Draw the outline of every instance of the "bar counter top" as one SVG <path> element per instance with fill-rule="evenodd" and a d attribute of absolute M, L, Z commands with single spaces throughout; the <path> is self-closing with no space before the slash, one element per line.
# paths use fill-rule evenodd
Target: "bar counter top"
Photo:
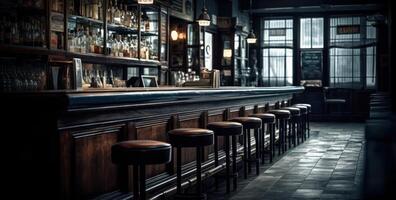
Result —
<path fill-rule="evenodd" d="M 231 87 L 209 88 L 198 88 L 170 87 L 148 88 L 122 88 L 100 89 L 68 90 L 46 91 L 19 93 L 9 93 L 13 96 L 21 96 L 33 98 L 58 98 L 58 102 L 63 102 L 63 106 L 70 111 L 81 108 L 92 107 L 112 106 L 128 104 L 134 104 L 135 106 L 139 104 L 155 104 L 161 102 L 172 102 L 177 103 L 192 101 L 196 103 L 200 101 L 217 101 L 227 99 L 232 99 L 245 98 L 249 96 L 273 96 L 297 93 L 304 91 L 304 87 L 300 86 L 288 86 L 284 87 Z"/>

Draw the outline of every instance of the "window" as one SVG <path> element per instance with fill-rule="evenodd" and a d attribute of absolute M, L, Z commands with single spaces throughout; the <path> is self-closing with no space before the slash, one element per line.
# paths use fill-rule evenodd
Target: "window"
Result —
<path fill-rule="evenodd" d="M 367 21 L 366 17 L 358 17 L 336 17 L 330 18 L 330 86 L 333 87 L 358 88 L 367 87 L 375 87 L 376 80 L 375 75 L 376 49 L 375 45 L 376 39 L 376 30 L 372 23 L 374 22 Z"/>
<path fill-rule="evenodd" d="M 250 69 L 248 65 L 247 66 L 248 61 L 247 52 L 247 48 L 246 37 L 245 37 L 241 35 L 235 34 L 234 39 L 234 64 L 235 68 L 234 73 L 235 71 L 235 77 L 234 84 L 240 86 L 245 86 L 249 85 L 248 79 L 249 77 Z"/>
<path fill-rule="evenodd" d="M 281 86 L 292 85 L 293 81 L 293 19 L 275 19 L 267 20 L 263 19 L 262 22 L 262 28 L 261 32 L 263 40 L 262 41 L 262 50 L 263 62 L 262 64 L 263 68 L 260 74 L 262 80 L 263 86 Z"/>
<path fill-rule="evenodd" d="M 307 48 L 323 48 L 324 41 L 323 36 L 323 18 L 303 18 L 301 19 L 300 20 L 300 48 L 304 49 Z"/>

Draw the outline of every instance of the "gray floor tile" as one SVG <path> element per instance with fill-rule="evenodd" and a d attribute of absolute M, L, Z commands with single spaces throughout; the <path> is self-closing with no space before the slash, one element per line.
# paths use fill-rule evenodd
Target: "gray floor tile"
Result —
<path fill-rule="evenodd" d="M 218 196 L 219 193 L 214 194 L 208 193 L 208 199 L 231 199 L 235 200 L 246 199 L 268 199 L 272 200 L 281 199 L 359 199 L 362 180 L 364 173 L 364 160 L 362 156 L 364 149 L 364 124 L 352 123 L 311 123 L 311 136 L 308 140 L 296 147 L 288 150 L 289 151 L 280 157 L 275 158 L 277 161 L 265 167 L 259 176 L 255 177 L 250 176 L 249 180 L 241 181 L 237 191 L 229 195 Z"/>

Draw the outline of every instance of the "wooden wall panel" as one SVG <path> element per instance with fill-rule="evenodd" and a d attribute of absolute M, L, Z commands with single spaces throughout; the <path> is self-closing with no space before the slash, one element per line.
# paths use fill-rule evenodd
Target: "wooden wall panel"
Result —
<path fill-rule="evenodd" d="M 102 129 L 89 130 L 76 132 L 73 133 L 73 147 L 72 162 L 74 182 L 73 186 L 76 194 L 80 195 L 74 198 L 80 199 L 81 198 L 86 199 L 103 193 L 104 191 L 109 192 L 113 191 L 119 188 L 118 171 L 117 166 L 112 163 L 111 158 L 111 146 L 119 141 L 122 136 L 123 138 L 124 131 L 123 126 L 117 126 L 113 127 L 106 127 Z"/>
<path fill-rule="evenodd" d="M 208 118 L 208 123 L 221 121 L 225 121 L 222 119 L 224 119 L 224 115 L 222 114 L 213 114 L 215 115 L 210 115 Z M 224 141 L 222 137 L 218 137 L 219 150 L 220 149 L 224 147 Z M 213 145 L 208 147 L 208 151 L 209 153 L 213 153 L 214 152 L 214 148 Z"/>
<path fill-rule="evenodd" d="M 156 140 L 165 142 L 169 142 L 167 139 L 167 123 L 152 123 L 148 122 L 143 125 L 138 125 L 136 128 L 136 135 L 138 140 Z M 146 168 L 146 177 L 148 178 L 159 174 L 165 172 L 165 164 L 161 164 L 157 165 L 147 165 Z M 132 173 L 132 171 L 129 172 Z"/>

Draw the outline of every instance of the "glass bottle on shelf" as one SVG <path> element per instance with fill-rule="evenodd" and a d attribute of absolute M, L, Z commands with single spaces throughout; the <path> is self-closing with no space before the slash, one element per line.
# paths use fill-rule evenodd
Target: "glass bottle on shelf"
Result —
<path fill-rule="evenodd" d="M 121 16 L 122 14 L 120 9 L 118 8 L 122 8 L 118 5 L 117 4 L 117 0 L 116 2 L 115 0 L 116 4 L 114 7 L 115 7 L 114 16 L 113 21 L 114 19 L 113 23 L 119 25 L 121 25 Z"/>
<path fill-rule="evenodd" d="M 131 11 L 131 28 L 132 28 L 136 29 L 138 26 L 138 21 L 136 13 L 137 12 Z"/>
<path fill-rule="evenodd" d="M 118 56 L 118 52 L 117 41 L 116 34 L 113 34 L 112 47 L 111 52 L 113 57 L 114 56 Z"/>
<path fill-rule="evenodd" d="M 136 58 L 138 57 L 137 54 L 137 40 L 133 39 L 133 37 L 130 38 L 131 42 L 130 49 L 131 47 L 130 53 L 131 51 L 131 56 L 132 58 Z"/>
<path fill-rule="evenodd" d="M 124 6 L 124 18 L 123 22 L 124 26 L 129 27 L 131 27 L 131 13 L 132 12 L 128 11 L 128 7 L 126 3 Z"/>
<path fill-rule="evenodd" d="M 108 77 L 108 81 L 107 81 L 110 86 L 113 87 L 114 85 L 114 79 L 113 72 L 110 68 L 110 73 Z"/>
<path fill-rule="evenodd" d="M 107 23 L 113 23 L 113 9 L 112 0 L 110 0 L 109 3 L 107 10 L 106 17 Z"/>

